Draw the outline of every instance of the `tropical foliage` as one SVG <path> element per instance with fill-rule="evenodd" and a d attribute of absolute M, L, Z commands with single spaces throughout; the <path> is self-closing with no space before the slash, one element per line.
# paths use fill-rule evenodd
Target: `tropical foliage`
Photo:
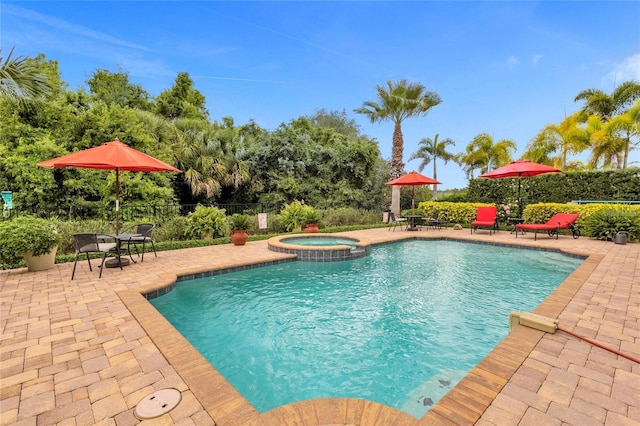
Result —
<path fill-rule="evenodd" d="M 433 179 L 437 180 L 437 169 L 436 164 L 438 158 L 442 159 L 445 164 L 454 159 L 455 155 L 447 151 L 447 146 L 451 145 L 451 146 L 455 145 L 455 142 L 449 138 L 439 141 L 439 134 L 436 133 L 434 139 L 428 138 L 422 138 L 418 144 L 418 150 L 410 156 L 409 161 L 416 159 L 420 159 L 422 160 L 418 167 L 421 172 L 433 159 Z M 433 200 L 437 200 L 437 185 L 433 184 Z"/>
<path fill-rule="evenodd" d="M 507 139 L 503 139 L 496 142 L 492 136 L 486 133 L 480 133 L 467 146 L 465 152 L 456 155 L 455 160 L 462 166 L 468 177 L 473 178 L 475 170 L 479 170 L 480 174 L 487 172 L 507 164 L 512 161 L 511 152 L 516 152 L 517 146 L 514 141 Z"/>
<path fill-rule="evenodd" d="M 354 111 L 374 122 L 392 122 L 394 126 L 391 161 L 384 160 L 377 141 L 363 134 L 354 120 L 343 111 L 316 110 L 314 114 L 291 119 L 274 130 L 266 130 L 253 121 L 241 124 L 235 123 L 232 116 L 210 121 L 204 96 L 196 88 L 188 73 L 178 73 L 172 86 L 152 97 L 141 85 L 132 83 L 127 72 L 99 69 L 89 74 L 85 87 L 70 89 L 61 77 L 57 62 L 40 55 L 34 58 L 16 57 L 12 51 L 0 60 L 0 189 L 13 191 L 14 207 L 19 211 L 66 217 L 77 211 L 106 221 L 113 219 L 115 174 L 107 171 L 76 169 L 41 169 L 35 165 L 40 161 L 102 144 L 117 137 L 128 145 L 178 167 L 184 173 L 177 174 L 124 172 L 120 174 L 122 204 L 131 207 L 167 204 L 259 203 L 277 207 L 298 199 L 325 211 L 335 211 L 346 206 L 365 211 L 383 211 L 388 205 L 385 182 L 404 173 L 402 124 L 406 119 L 423 116 L 442 101 L 436 93 L 427 91 L 421 83 L 400 80 L 376 87 L 377 101 L 368 101 Z M 561 164 L 565 170 L 580 168 L 628 168 L 628 154 L 640 145 L 640 100 L 637 81 L 622 83 L 611 95 L 592 89 L 580 93 L 575 100 L 584 102 L 583 111 L 544 129 L 532 141 L 526 154 L 539 162 Z M 471 179 L 477 172 L 487 171 L 510 161 L 516 144 L 507 138 L 496 142 L 488 133 L 479 133 L 454 159 Z M 439 140 L 437 133 L 434 139 L 424 138 L 411 159 L 422 159 L 421 168 L 433 162 L 435 178 L 437 160 L 450 161 L 452 154 L 445 149 L 454 143 L 449 139 Z M 575 164 L 570 156 L 586 150 L 592 155 L 586 165 Z M 174 233 L 185 232 L 181 223 Z M 417 191 L 423 201 L 429 194 Z"/>
<path fill-rule="evenodd" d="M 307 222 L 308 217 L 315 214 L 315 210 L 312 206 L 306 205 L 303 201 L 295 200 L 293 202 L 284 204 L 277 218 L 281 226 L 288 232 L 301 229 Z"/>
<path fill-rule="evenodd" d="M 0 96 L 13 102 L 19 102 L 36 99 L 47 96 L 50 92 L 50 88 L 47 74 L 33 61 L 23 56 L 13 57 L 14 49 L 13 47 L 6 57 L 2 56 L 2 50 L 0 47 Z"/>
<path fill-rule="evenodd" d="M 250 226 L 250 218 L 248 215 L 240 214 L 236 213 L 229 217 L 229 225 L 231 230 L 248 230 Z"/>
<path fill-rule="evenodd" d="M 601 240 L 610 240 L 614 238 L 618 232 L 622 231 L 627 233 L 630 240 L 640 240 L 640 207 L 622 206 L 607 206 L 594 212 L 585 221 L 585 226 L 592 237 Z"/>
<path fill-rule="evenodd" d="M 225 235 L 227 230 L 228 222 L 225 210 L 214 207 L 197 206 L 194 212 L 190 213 L 187 217 L 186 235 L 191 239 L 208 239 L 221 237 Z"/>
<path fill-rule="evenodd" d="M 372 123 L 390 121 L 394 123 L 392 146 L 392 152 L 390 166 L 391 177 L 396 178 L 402 175 L 404 171 L 403 153 L 404 149 L 404 141 L 401 126 L 405 119 L 427 115 L 431 108 L 441 103 L 439 95 L 435 92 L 428 92 L 422 84 L 405 80 L 398 81 L 387 81 L 386 86 L 376 86 L 377 102 L 371 101 L 364 102 L 363 106 L 355 110 L 355 112 L 367 116 Z M 393 187 L 391 209 L 395 212 L 399 212 L 400 206 L 400 187 Z"/>
<path fill-rule="evenodd" d="M 586 115 L 580 111 L 566 118 L 559 124 L 552 124 L 547 126 L 528 144 L 525 152 L 522 158 L 539 163 L 552 165 L 561 170 L 568 170 L 576 167 L 575 164 L 572 168 L 568 163 L 568 154 L 577 154 L 582 152 L 589 147 L 589 134 L 586 129 L 579 125 L 585 120 Z"/>

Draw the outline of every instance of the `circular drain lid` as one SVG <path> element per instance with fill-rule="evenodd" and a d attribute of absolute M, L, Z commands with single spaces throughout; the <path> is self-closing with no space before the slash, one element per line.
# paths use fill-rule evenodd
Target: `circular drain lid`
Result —
<path fill-rule="evenodd" d="M 141 420 L 151 419 L 159 417 L 170 411 L 178 405 L 181 400 L 181 392 L 176 389 L 170 388 L 160 390 L 146 396 L 138 403 L 134 411 L 135 417 Z"/>

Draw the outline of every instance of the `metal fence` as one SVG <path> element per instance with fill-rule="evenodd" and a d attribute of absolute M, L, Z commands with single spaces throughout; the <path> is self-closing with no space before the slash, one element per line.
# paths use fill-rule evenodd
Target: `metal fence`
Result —
<path fill-rule="evenodd" d="M 194 211 L 199 204 L 186 204 L 169 203 L 165 204 L 131 205 L 120 205 L 120 216 L 122 221 L 151 220 L 155 222 L 179 216 L 185 216 Z M 105 208 L 104 203 L 83 203 L 83 205 L 70 206 L 68 212 L 52 214 L 57 217 L 66 216 L 69 220 L 80 219 L 106 219 L 115 216 L 112 208 Z M 229 216 L 236 213 L 245 214 L 269 213 L 274 214 L 279 213 L 279 207 L 256 203 L 226 203 L 205 205 L 224 209 Z M 23 215 L 33 215 L 41 217 L 51 217 L 52 212 L 30 210 L 30 211 L 13 208 L 11 209 L 4 209 L 0 220 Z"/>

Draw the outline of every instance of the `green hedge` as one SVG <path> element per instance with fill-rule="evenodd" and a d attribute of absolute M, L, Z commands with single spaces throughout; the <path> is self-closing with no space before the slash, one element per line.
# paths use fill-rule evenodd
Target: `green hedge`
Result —
<path fill-rule="evenodd" d="M 465 202 L 467 203 L 451 202 L 427 201 L 418 203 L 418 209 L 424 212 L 426 217 L 433 217 L 437 210 L 440 218 L 445 217 L 450 225 L 456 224 L 467 225 L 476 218 L 477 208 L 481 206 L 493 205 L 490 203 L 475 203 Z"/>
<path fill-rule="evenodd" d="M 561 203 L 567 203 L 575 200 L 626 201 L 640 201 L 640 168 L 629 168 L 620 170 L 587 171 L 545 174 L 530 178 L 520 178 L 521 196 L 525 204 L 544 202 Z M 492 204 L 507 204 L 516 202 L 518 194 L 518 178 L 491 179 L 478 178 L 470 180 L 467 199 Z"/>
<path fill-rule="evenodd" d="M 523 211 L 523 218 L 526 223 L 546 223 L 555 213 L 579 213 L 580 217 L 576 221 L 575 226 L 580 229 L 583 236 L 587 236 L 602 240 L 610 240 L 617 232 L 622 230 L 628 232 L 631 241 L 640 241 L 640 205 L 605 204 L 597 203 L 581 205 L 570 203 L 538 203 L 527 205 Z M 468 203 L 434 202 L 419 202 L 418 209 L 427 217 L 432 217 L 437 210 L 441 216 L 446 216 L 450 225 L 458 223 L 467 227 L 475 218 L 478 205 L 489 205 L 485 203 Z M 512 206 L 506 205 L 498 205 L 499 223 L 504 229 L 507 225 L 507 217 L 514 217 L 515 213 Z M 506 212 L 514 212 L 508 216 Z"/>

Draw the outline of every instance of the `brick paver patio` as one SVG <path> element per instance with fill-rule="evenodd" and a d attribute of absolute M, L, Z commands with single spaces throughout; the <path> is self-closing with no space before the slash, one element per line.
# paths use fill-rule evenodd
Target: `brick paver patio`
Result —
<path fill-rule="evenodd" d="M 145 256 L 145 261 L 120 269 L 105 269 L 101 280 L 96 269 L 91 273 L 85 263 L 79 262 L 74 281 L 70 281 L 72 263 L 60 264 L 47 271 L 29 273 L 24 269 L 0 272 L 0 322 L 2 329 L 0 344 L 0 425 L 96 425 L 171 424 L 188 425 L 392 425 L 475 424 L 488 425 L 640 425 L 640 364 L 559 331 L 552 335 L 520 325 L 420 420 L 388 407 L 358 399 L 320 399 L 295 403 L 260 414 L 175 331 L 140 294 L 172 284 L 176 276 L 223 268 L 280 260 L 291 256 L 269 251 L 265 240 L 238 247 L 227 245 L 171 251 Z M 404 238 L 448 238 L 556 249 L 587 256 L 585 262 L 534 311 L 538 314 L 558 319 L 563 328 L 595 340 L 632 357 L 640 358 L 640 244 L 623 245 L 562 236 L 557 240 L 542 236 L 536 242 L 529 235 L 517 239 L 506 231 L 491 235 L 482 231 L 426 230 L 410 232 L 379 229 L 344 233 L 369 238 L 374 244 Z M 183 397 L 175 409 L 157 419 L 140 422 L 133 414 L 136 404 L 146 395 L 163 388 L 177 388 Z"/>

